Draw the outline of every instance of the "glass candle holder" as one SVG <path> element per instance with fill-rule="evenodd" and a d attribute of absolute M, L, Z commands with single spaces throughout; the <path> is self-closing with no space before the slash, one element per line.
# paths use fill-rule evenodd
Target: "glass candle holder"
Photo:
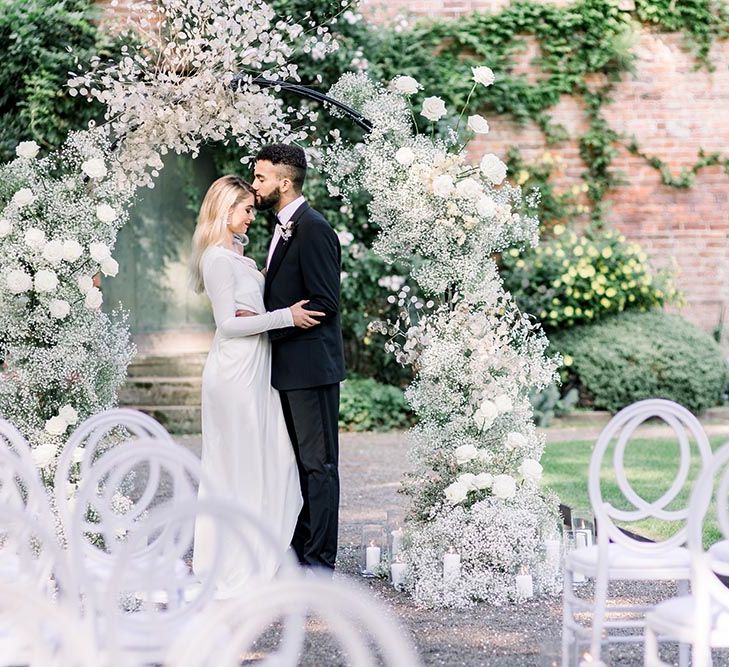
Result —
<path fill-rule="evenodd" d="M 387 511 L 387 522 L 386 527 L 389 552 L 392 561 L 395 561 L 402 549 L 404 533 L 403 529 L 404 521 L 404 514 L 402 510 L 398 509 L 391 509 Z"/>
<path fill-rule="evenodd" d="M 594 544 L 594 534 L 595 530 L 594 519 L 591 513 L 586 510 L 573 510 L 571 520 L 571 526 L 575 536 L 575 544 L 576 548 L 589 547 Z"/>
<path fill-rule="evenodd" d="M 386 553 L 387 543 L 385 536 L 385 531 L 381 525 L 371 524 L 363 525 L 362 531 L 362 535 L 360 565 L 362 576 L 371 577 L 377 576 L 377 571 L 381 566 Z"/>
<path fill-rule="evenodd" d="M 565 558 L 572 551 L 578 548 L 576 538 L 577 533 L 573 530 L 564 530 L 563 546 Z M 573 582 L 576 584 L 585 582 L 586 578 L 583 573 L 573 572 Z M 581 536 L 580 543 L 584 542 L 584 536 Z M 585 546 L 582 543 L 581 546 Z"/>
<path fill-rule="evenodd" d="M 528 564 L 522 564 L 517 568 L 515 576 L 515 581 L 517 593 L 517 598 L 520 600 L 525 600 L 534 597 L 534 581 L 532 573 L 532 570 Z"/>

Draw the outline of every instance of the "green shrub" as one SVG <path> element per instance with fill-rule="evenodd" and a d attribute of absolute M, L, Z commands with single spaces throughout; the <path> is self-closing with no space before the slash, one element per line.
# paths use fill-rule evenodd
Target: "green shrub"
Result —
<path fill-rule="evenodd" d="M 353 431 L 384 431 L 408 428 L 413 424 L 413 416 L 406 402 L 403 391 L 399 387 L 380 383 L 373 379 L 352 378 L 347 380 L 342 384 L 339 425 L 341 429 Z"/>
<path fill-rule="evenodd" d="M 513 249 L 503 254 L 502 261 L 505 286 L 514 296 L 522 310 L 539 318 L 546 330 L 570 327 L 578 324 L 595 322 L 609 315 L 628 310 L 642 311 L 661 306 L 675 299 L 675 290 L 666 275 L 652 276 L 647 263 L 647 257 L 638 244 L 626 243 L 625 237 L 613 231 L 588 230 L 583 236 L 567 230 L 561 224 L 553 228 L 554 237 L 534 249 L 523 252 Z"/>
<path fill-rule="evenodd" d="M 583 397 L 595 407 L 616 411 L 638 400 L 649 398 L 664 398 L 676 401 L 694 412 L 699 412 L 719 403 L 727 380 L 727 366 L 721 349 L 709 334 L 703 332 L 680 316 L 656 311 L 644 313 L 624 313 L 590 326 L 581 326 L 554 334 L 550 339 L 555 350 L 563 355 L 565 363 L 563 379 L 565 388 L 579 386 Z"/>
<path fill-rule="evenodd" d="M 45 149 L 52 149 L 61 144 L 69 131 L 84 128 L 89 120 L 94 119 L 101 113 L 102 107 L 97 103 L 91 104 L 82 96 L 73 97 L 68 94 L 66 84 L 70 71 L 74 69 L 76 56 L 82 62 L 86 62 L 94 55 L 104 56 L 111 42 L 95 21 L 102 11 L 92 0 L 6 0 L 0 3 L 0 52 L 4 55 L 0 73 L 0 162 L 15 158 L 14 150 L 17 143 L 23 140 L 34 140 Z"/>

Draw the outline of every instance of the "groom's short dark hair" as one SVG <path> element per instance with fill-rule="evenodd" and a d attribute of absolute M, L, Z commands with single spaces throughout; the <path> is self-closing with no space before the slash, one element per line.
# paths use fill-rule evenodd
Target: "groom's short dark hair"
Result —
<path fill-rule="evenodd" d="M 302 191 L 307 169 L 306 155 L 303 149 L 297 146 L 288 144 L 273 144 L 263 147 L 257 155 L 256 160 L 268 161 L 275 165 L 281 165 L 285 167 L 288 172 L 288 177 L 291 181 L 296 191 L 300 193 Z"/>

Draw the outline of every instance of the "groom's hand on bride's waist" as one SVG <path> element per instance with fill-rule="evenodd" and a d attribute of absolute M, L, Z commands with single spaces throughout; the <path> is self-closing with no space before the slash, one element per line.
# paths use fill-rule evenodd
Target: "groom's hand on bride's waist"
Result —
<path fill-rule="evenodd" d="M 259 314 L 253 311 L 242 309 L 238 309 L 240 310 L 236 310 L 235 316 L 238 317 L 246 317 L 255 316 Z"/>

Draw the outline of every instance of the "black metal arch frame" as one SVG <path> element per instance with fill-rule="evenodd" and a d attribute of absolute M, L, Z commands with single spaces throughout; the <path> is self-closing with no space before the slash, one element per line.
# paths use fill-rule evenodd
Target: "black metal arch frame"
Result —
<path fill-rule="evenodd" d="M 285 81 L 277 81 L 260 77 L 253 79 L 252 83 L 263 88 L 278 88 L 283 91 L 290 92 L 300 97 L 307 98 L 328 105 L 334 106 L 347 116 L 357 125 L 366 132 L 370 132 L 373 128 L 372 123 L 358 112 L 340 101 L 330 97 L 314 89 L 298 84 L 292 83 Z M 232 87 L 237 88 L 244 78 L 244 75 L 239 75 L 230 83 Z"/>

